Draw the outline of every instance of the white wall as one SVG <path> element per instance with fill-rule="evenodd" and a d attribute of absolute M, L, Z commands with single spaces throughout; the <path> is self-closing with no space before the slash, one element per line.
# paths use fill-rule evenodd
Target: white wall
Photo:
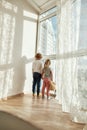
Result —
<path fill-rule="evenodd" d="M 24 0 L 2 0 L 0 4 L 0 46 L 0 87 L 1 85 L 0 92 L 0 98 L 13 95 L 20 93 L 24 91 L 28 92 L 31 91 L 32 85 L 32 79 L 31 64 L 29 63 L 26 65 L 23 58 L 20 57 L 25 56 L 28 58 L 28 59 L 33 57 L 35 53 L 36 35 L 37 29 L 37 25 L 38 13 Z M 26 79 L 25 77 L 26 75 Z"/>

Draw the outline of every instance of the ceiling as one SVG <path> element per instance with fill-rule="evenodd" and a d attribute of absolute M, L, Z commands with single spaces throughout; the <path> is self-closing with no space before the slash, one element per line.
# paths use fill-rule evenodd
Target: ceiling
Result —
<path fill-rule="evenodd" d="M 49 9 L 50 8 L 51 8 L 56 5 L 57 5 L 57 2 L 61 0 L 27 0 L 29 4 L 30 3 L 39 13 L 45 12 L 44 11 Z"/>

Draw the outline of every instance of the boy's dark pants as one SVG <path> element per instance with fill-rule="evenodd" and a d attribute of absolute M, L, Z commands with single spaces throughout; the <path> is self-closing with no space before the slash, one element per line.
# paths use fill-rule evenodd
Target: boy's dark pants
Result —
<path fill-rule="evenodd" d="M 35 93 L 35 88 L 37 84 L 37 96 L 39 96 L 40 90 L 40 86 L 41 78 L 41 74 L 37 72 L 34 72 L 33 75 L 33 82 L 32 91 L 34 95 Z"/>

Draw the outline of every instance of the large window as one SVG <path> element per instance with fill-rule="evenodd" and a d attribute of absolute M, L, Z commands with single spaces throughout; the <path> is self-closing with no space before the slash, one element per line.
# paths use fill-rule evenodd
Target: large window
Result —
<path fill-rule="evenodd" d="M 40 33 L 39 38 L 38 51 L 42 53 L 44 55 L 49 55 L 56 54 L 56 46 L 57 32 L 57 19 L 56 15 L 53 16 L 49 18 L 49 15 L 48 15 L 48 17 L 46 19 L 41 21 L 40 19 L 40 28 L 39 35 Z M 46 14 L 49 14 L 49 11 L 48 12 L 48 13 L 47 12 L 40 16 L 40 17 L 43 16 L 44 16 L 45 19 L 45 14 L 47 16 Z M 52 10 L 54 9 L 51 9 L 50 12 L 53 12 L 51 10 Z"/>

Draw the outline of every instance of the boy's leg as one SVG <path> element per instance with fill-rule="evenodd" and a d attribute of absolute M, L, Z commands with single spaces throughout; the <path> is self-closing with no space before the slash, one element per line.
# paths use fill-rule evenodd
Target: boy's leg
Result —
<path fill-rule="evenodd" d="M 41 83 L 41 74 L 38 74 L 37 85 L 37 96 L 39 96 Z"/>
<path fill-rule="evenodd" d="M 33 79 L 32 92 L 34 97 L 35 92 L 35 88 L 37 79 L 36 80 L 36 75 L 37 74 L 33 73 Z"/>

